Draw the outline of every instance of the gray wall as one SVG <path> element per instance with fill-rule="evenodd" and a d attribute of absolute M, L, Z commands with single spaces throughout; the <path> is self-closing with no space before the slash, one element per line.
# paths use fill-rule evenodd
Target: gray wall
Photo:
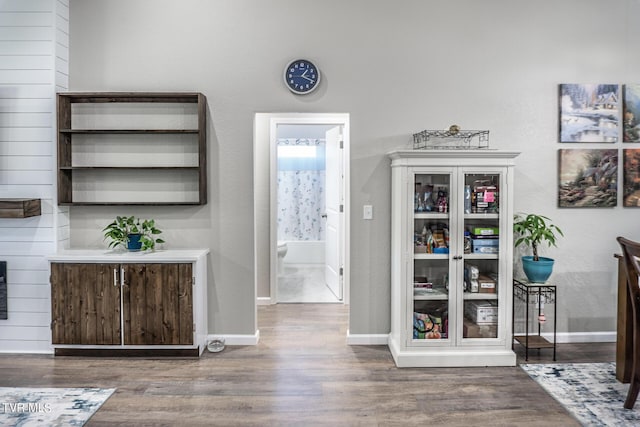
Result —
<path fill-rule="evenodd" d="M 333 0 L 314 2 L 306 0 L 163 1 L 153 0 L 71 0 L 70 90 L 201 91 L 209 98 L 210 203 L 203 207 L 150 209 L 72 208 L 72 245 L 83 247 L 101 246 L 101 228 L 118 212 L 154 216 L 162 226 L 171 247 L 210 246 L 210 333 L 254 334 L 254 233 L 269 233 L 253 229 L 253 120 L 255 112 L 332 112 L 351 114 L 351 310 L 349 330 L 353 334 L 383 334 L 389 332 L 390 232 L 390 171 L 386 151 L 408 143 L 412 133 L 424 129 L 441 129 L 455 123 L 466 129 L 490 129 L 492 147 L 522 151 L 515 170 L 516 211 L 533 211 L 551 216 L 566 234 L 558 249 L 545 252 L 558 260 L 553 279 L 559 286 L 561 332 L 615 331 L 615 235 L 623 235 L 640 240 L 635 209 L 557 209 L 556 196 L 558 134 L 557 99 L 558 83 L 636 83 L 640 81 L 640 29 L 634 22 L 640 11 L 638 0 L 586 0 L 544 1 L 498 0 L 403 1 Z M 281 75 L 285 63 L 299 56 L 314 60 L 324 73 L 320 89 L 302 98 L 285 90 Z M 361 220 L 362 204 L 374 204 L 375 220 Z M 589 144 L 590 148 L 603 148 L 604 144 Z"/>

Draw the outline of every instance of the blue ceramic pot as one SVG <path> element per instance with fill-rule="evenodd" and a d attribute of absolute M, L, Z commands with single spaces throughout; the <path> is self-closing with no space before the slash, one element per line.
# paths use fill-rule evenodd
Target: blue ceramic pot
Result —
<path fill-rule="evenodd" d="M 141 236 L 141 234 L 129 234 L 128 236 L 127 249 L 130 251 L 138 251 L 141 249 L 142 243 L 140 240 Z"/>
<path fill-rule="evenodd" d="M 539 261 L 533 261 L 533 256 L 523 256 L 522 259 L 523 269 L 530 283 L 545 283 L 551 274 L 553 269 L 554 259 L 543 257 L 539 257 Z"/>

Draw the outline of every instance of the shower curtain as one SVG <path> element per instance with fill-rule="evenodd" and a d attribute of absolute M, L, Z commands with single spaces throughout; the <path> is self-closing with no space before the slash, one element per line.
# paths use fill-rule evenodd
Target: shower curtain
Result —
<path fill-rule="evenodd" d="M 299 147 L 315 147 L 315 155 L 311 156 L 307 153 L 304 157 L 288 157 L 280 154 L 282 150 L 278 150 L 277 198 L 278 208 L 278 240 L 290 241 L 294 240 L 313 241 L 324 240 L 324 219 L 322 215 L 325 211 L 325 169 L 324 140 L 316 139 L 278 139 L 278 147 L 288 146 Z"/>

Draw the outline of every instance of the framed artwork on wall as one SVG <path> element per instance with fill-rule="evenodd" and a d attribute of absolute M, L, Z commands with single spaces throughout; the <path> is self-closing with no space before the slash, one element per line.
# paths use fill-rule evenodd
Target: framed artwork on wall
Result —
<path fill-rule="evenodd" d="M 640 148 L 638 149 L 623 149 L 623 207 L 640 207 Z"/>
<path fill-rule="evenodd" d="M 629 85 L 625 85 L 623 92 L 623 142 L 640 142 L 640 84 L 633 84 Z"/>
<path fill-rule="evenodd" d="M 559 149 L 558 164 L 558 207 L 565 207 L 580 208 L 587 207 L 615 207 L 617 203 L 617 181 L 618 149 Z"/>
<path fill-rule="evenodd" d="M 618 142 L 619 122 L 619 99 L 620 87 L 616 84 L 561 84 L 559 88 L 559 126 L 560 142 L 580 142 L 613 143 Z"/>

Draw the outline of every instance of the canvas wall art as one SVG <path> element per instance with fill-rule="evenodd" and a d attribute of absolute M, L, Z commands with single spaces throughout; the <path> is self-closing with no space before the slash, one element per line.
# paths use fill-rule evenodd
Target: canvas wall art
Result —
<path fill-rule="evenodd" d="M 559 149 L 559 170 L 558 199 L 559 207 L 615 207 L 617 203 L 617 177 L 618 151 L 614 149 Z"/>
<path fill-rule="evenodd" d="M 640 149 L 623 149 L 623 206 L 628 207 L 640 207 Z"/>
<path fill-rule="evenodd" d="M 623 106 L 623 142 L 640 142 L 640 84 L 633 84 L 631 85 L 625 85 L 624 87 Z"/>
<path fill-rule="evenodd" d="M 559 120 L 560 130 L 560 142 L 599 142 L 614 143 L 618 141 L 619 125 L 619 85 L 615 84 L 560 84 L 559 104 L 560 116 Z"/>

